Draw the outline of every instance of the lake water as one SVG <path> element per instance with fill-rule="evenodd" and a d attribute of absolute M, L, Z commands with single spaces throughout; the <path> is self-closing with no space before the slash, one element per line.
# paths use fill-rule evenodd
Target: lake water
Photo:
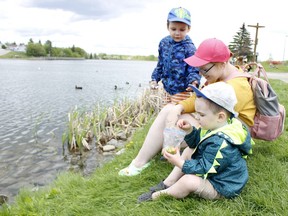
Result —
<path fill-rule="evenodd" d="M 127 97 L 134 98 L 141 94 L 148 85 L 153 68 L 156 66 L 156 62 L 136 61 L 85 60 L 69 61 L 16 60 L 15 60 L 0 60 L 0 114 L 0 194 L 8 195 L 11 202 L 21 187 L 31 188 L 35 190 L 39 187 L 47 184 L 54 180 L 57 174 L 64 170 L 77 170 L 77 160 L 73 160 L 73 156 L 62 148 L 61 136 L 67 128 L 67 114 L 76 106 L 81 109 L 91 109 L 95 104 L 110 105 L 117 99 Z M 84 167 L 81 171 L 85 174 L 89 174 L 104 162 L 110 160 L 113 156 L 98 154 L 94 147 L 86 156 Z M 81 86 L 83 90 L 76 90 L 75 85 Z M 117 84 L 117 90 L 114 89 Z"/>

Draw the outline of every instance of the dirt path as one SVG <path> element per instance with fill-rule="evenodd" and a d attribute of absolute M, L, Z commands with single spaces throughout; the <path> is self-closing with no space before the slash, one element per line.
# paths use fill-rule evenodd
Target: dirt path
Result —
<path fill-rule="evenodd" d="M 3 55 L 4 55 L 10 52 L 10 50 L 1 49 L 0 47 L 0 56 Z"/>
<path fill-rule="evenodd" d="M 288 83 L 288 73 L 279 73 L 271 72 L 267 72 L 268 78 L 274 79 L 278 79 L 283 81 L 287 83 Z"/>

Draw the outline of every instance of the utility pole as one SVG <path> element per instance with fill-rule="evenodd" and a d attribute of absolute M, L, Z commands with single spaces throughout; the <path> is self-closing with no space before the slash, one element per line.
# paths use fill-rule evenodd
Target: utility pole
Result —
<path fill-rule="evenodd" d="M 258 28 L 263 28 L 266 26 L 259 26 L 259 23 L 256 24 L 258 25 L 248 25 L 248 27 L 252 27 L 256 28 L 256 32 L 254 44 L 254 48 L 253 59 L 254 62 L 257 62 L 256 48 L 258 43 Z"/>
<path fill-rule="evenodd" d="M 286 39 L 288 36 L 288 35 L 285 35 L 284 41 L 284 45 L 283 56 L 283 65 L 285 61 L 285 53 L 286 43 Z"/>

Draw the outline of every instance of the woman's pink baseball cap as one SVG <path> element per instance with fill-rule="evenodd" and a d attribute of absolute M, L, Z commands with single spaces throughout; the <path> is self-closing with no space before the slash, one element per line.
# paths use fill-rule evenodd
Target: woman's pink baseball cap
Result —
<path fill-rule="evenodd" d="M 197 50 L 194 55 L 188 58 L 184 59 L 184 60 L 187 64 L 191 66 L 198 67 L 202 66 L 211 62 L 215 63 L 218 62 L 224 62 L 228 61 L 232 54 L 228 48 L 222 41 L 215 38 L 211 38 L 203 41 L 199 46 Z"/>

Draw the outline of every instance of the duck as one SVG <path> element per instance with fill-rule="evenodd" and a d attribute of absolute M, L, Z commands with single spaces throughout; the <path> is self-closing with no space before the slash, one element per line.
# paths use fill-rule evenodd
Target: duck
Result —
<path fill-rule="evenodd" d="M 82 87 L 80 86 L 75 85 L 75 89 L 81 89 L 82 91 Z"/>
<path fill-rule="evenodd" d="M 114 90 L 122 90 L 123 88 L 124 87 L 119 87 L 116 85 L 114 85 Z"/>

